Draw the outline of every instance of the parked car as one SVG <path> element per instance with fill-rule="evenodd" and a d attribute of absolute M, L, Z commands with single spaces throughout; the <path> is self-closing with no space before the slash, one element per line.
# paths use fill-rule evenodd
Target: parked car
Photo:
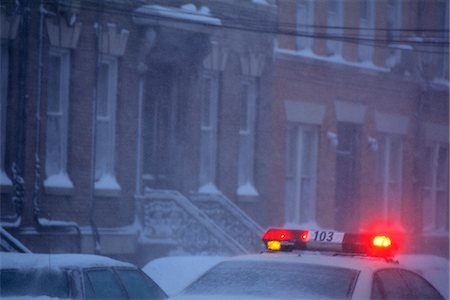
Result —
<path fill-rule="evenodd" d="M 351 234 L 329 231 L 290 230 L 277 228 L 269 230 L 263 237 L 268 251 L 262 254 L 238 256 L 222 261 L 205 273 L 180 293 L 173 298 L 178 300 L 223 299 L 327 299 L 331 298 L 338 299 L 444 299 L 440 292 L 422 276 L 400 263 L 394 256 L 395 242 L 385 235 Z"/>
<path fill-rule="evenodd" d="M 0 298 L 15 297 L 42 297 L 80 299 L 165 299 L 168 297 L 159 286 L 141 270 L 132 264 L 97 255 L 81 254 L 48 254 L 12 253 L 0 252 Z"/>

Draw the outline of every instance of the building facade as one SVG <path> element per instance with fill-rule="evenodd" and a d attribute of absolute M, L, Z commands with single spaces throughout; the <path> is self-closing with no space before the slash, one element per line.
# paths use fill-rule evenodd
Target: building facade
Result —
<path fill-rule="evenodd" d="M 272 173 L 277 177 L 286 179 L 273 192 L 271 210 L 273 220 L 282 216 L 278 223 L 299 224 L 315 224 L 321 227 L 350 231 L 378 228 L 400 233 L 403 237 L 414 236 L 426 242 L 408 240 L 403 244 L 408 250 L 425 251 L 432 247 L 441 255 L 448 255 L 449 232 L 448 169 L 449 106 L 448 55 L 448 1 L 300 1 L 278 1 L 279 28 L 274 51 L 273 116 L 279 120 L 278 126 L 274 127 L 274 155 L 286 158 L 277 162 Z M 284 199 L 284 205 L 276 205 L 276 199 Z"/>
<path fill-rule="evenodd" d="M 270 1 L 74 1 L 13 1 L 2 3 L 1 98 L 1 225 L 35 252 L 96 252 L 136 261 L 138 252 L 147 257 L 166 254 L 182 240 L 167 239 L 166 219 L 172 222 L 191 216 L 220 240 L 220 229 L 205 225 L 205 217 L 182 195 L 222 195 L 233 211 L 250 220 L 238 204 L 262 221 L 265 173 L 259 166 L 268 149 L 257 145 L 268 138 L 265 120 L 269 117 L 271 64 L 273 38 L 271 34 L 259 34 L 249 28 L 266 20 L 275 25 L 276 6 Z M 155 191 L 174 191 L 178 194 L 168 217 L 153 227 L 169 200 L 153 203 Z M 189 226 L 185 223 L 175 228 L 170 222 L 171 233 Z"/>
<path fill-rule="evenodd" d="M 263 228 L 271 226 L 307 226 L 349 231 L 388 229 L 403 236 L 420 236 L 421 243 L 405 240 L 406 250 L 448 255 L 449 216 L 448 185 L 449 88 L 448 73 L 448 1 L 397 0 L 325 1 L 300 0 L 192 1 L 177 0 L 119 1 L 24 1 L 5 1 L 1 7 L 1 147 L 0 152 L 1 226 L 35 252 L 94 252 L 126 259 L 141 264 L 156 256 L 184 253 L 236 254 L 257 250 Z"/>

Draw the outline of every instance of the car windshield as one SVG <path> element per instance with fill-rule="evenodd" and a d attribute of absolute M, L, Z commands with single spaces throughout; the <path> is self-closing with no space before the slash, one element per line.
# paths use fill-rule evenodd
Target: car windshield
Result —
<path fill-rule="evenodd" d="M 0 297 L 17 296 L 46 296 L 58 298 L 69 298 L 69 285 L 67 275 L 64 271 L 52 270 L 22 269 L 24 270 L 0 270 Z"/>
<path fill-rule="evenodd" d="M 326 266 L 280 262 L 248 261 L 231 261 L 221 263 L 209 271 L 182 292 L 183 295 L 237 296 L 242 295 L 258 297 L 277 298 L 348 298 L 351 296 L 356 279 L 358 275 L 358 270 Z"/>

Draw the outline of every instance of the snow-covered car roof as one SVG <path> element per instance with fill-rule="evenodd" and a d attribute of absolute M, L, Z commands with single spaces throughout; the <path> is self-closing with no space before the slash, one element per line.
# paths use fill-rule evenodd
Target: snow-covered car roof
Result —
<path fill-rule="evenodd" d="M 351 255 L 303 251 L 295 252 L 270 252 L 259 254 L 245 255 L 233 257 L 222 260 L 221 262 L 230 263 L 230 265 L 222 269 L 220 277 L 215 278 L 216 281 L 225 280 L 226 276 L 223 270 L 230 270 L 230 276 L 245 276 L 249 278 L 253 278 L 255 272 L 247 274 L 246 269 L 250 270 L 257 266 L 254 262 L 261 262 L 262 266 L 268 272 L 257 273 L 263 277 L 272 278 L 275 282 L 280 280 L 284 281 L 286 278 L 278 279 L 278 275 L 289 276 L 292 272 L 292 267 L 303 265 L 302 269 L 307 265 L 324 267 L 321 272 L 333 271 L 336 274 L 329 276 L 335 276 L 342 271 L 347 270 L 354 270 L 353 274 L 357 274 L 357 283 L 354 288 L 352 296 L 357 298 L 369 296 L 372 286 L 373 275 L 376 270 L 396 269 L 415 270 L 399 262 L 397 258 L 389 259 L 378 257 L 374 257 L 358 255 Z M 205 286 L 205 290 L 200 292 L 203 287 L 200 285 L 187 287 L 188 292 L 182 292 L 173 299 L 212 299 L 220 299 L 223 295 L 223 299 L 269 299 L 273 297 L 273 294 L 267 295 L 261 295 L 245 291 L 235 294 L 221 294 L 213 288 Z M 296 290 L 293 288 L 291 294 L 287 296 L 280 291 L 280 299 L 295 297 Z M 276 271 L 275 264 L 282 268 Z M 350 274 L 346 271 L 339 275 L 345 275 Z M 275 265 L 272 271 L 270 265 Z M 238 268 L 242 270 L 235 273 Z M 338 277 L 336 277 L 336 282 L 339 282 Z M 230 282 L 232 287 L 235 282 Z M 271 277 L 274 273 L 276 277 Z M 332 288 L 323 286 L 323 288 Z M 209 282 L 212 280 L 210 276 Z M 274 285 L 278 286 L 276 282 Z"/>
<path fill-rule="evenodd" d="M 0 252 L 0 269 L 7 269 L 30 268 L 67 268 L 76 267 L 80 268 L 95 267 L 113 266 L 126 267 L 134 267 L 134 265 L 103 256 L 88 254 L 47 254 L 25 253 L 10 253 Z"/>
<path fill-rule="evenodd" d="M 155 281 L 169 296 L 173 296 L 182 290 L 208 270 L 218 263 L 227 259 L 227 257 L 217 256 L 169 256 L 155 259 L 146 264 L 142 269 L 145 273 Z"/>

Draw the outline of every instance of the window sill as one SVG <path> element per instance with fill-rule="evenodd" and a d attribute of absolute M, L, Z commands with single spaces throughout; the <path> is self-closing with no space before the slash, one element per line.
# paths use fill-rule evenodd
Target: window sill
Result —
<path fill-rule="evenodd" d="M 210 183 L 209 183 L 202 186 L 198 189 L 198 192 L 202 194 L 220 194 L 220 192 L 215 185 L 216 184 Z"/>
<path fill-rule="evenodd" d="M 120 196 L 121 192 L 121 188 L 116 179 L 115 176 L 109 175 L 103 175 L 99 180 L 95 182 L 94 189 L 94 196 L 105 197 L 116 197 Z"/>
<path fill-rule="evenodd" d="M 61 173 L 47 177 L 43 184 L 44 186 L 45 192 L 46 194 L 57 195 L 69 196 L 73 194 L 74 186 L 72 182 L 66 173 Z"/>
<path fill-rule="evenodd" d="M 254 186 L 250 183 L 246 183 L 238 187 L 237 191 L 237 195 L 239 196 L 254 197 L 258 197 L 259 195 L 259 194 Z"/>

